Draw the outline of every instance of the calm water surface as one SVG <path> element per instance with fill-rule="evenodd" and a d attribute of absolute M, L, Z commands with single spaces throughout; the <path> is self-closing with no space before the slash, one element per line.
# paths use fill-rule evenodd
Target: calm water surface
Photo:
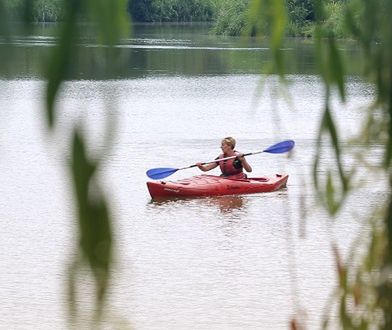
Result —
<path fill-rule="evenodd" d="M 67 269 L 73 250 L 75 228 L 72 193 L 66 163 L 69 152 L 70 128 L 78 120 L 83 120 L 93 154 L 103 146 L 102 131 L 109 112 L 117 119 L 115 142 L 101 169 L 101 182 L 108 196 L 114 218 L 117 256 L 107 313 L 110 320 L 127 322 L 137 329 L 286 329 L 293 314 L 301 310 L 309 329 L 319 328 L 326 303 L 336 283 L 331 242 L 336 242 L 346 258 L 351 244 L 359 233 L 367 232 L 366 217 L 383 196 L 384 184 L 374 184 L 372 177 L 363 177 L 373 188 L 364 187 L 351 196 L 337 219 L 333 221 L 316 206 L 310 177 L 323 94 L 320 82 L 312 73 L 312 58 L 299 56 L 288 79 L 292 103 L 279 99 L 276 93 L 277 81 L 275 77 L 263 78 L 266 87 L 260 92 L 260 67 L 268 51 L 261 46 L 235 39 L 213 39 L 204 29 L 168 28 L 143 26 L 135 30 L 136 35 L 119 46 L 131 59 L 121 75 L 107 80 L 91 77 L 93 68 L 75 69 L 75 77 L 64 85 L 59 100 L 58 126 L 52 139 L 48 138 L 42 109 L 44 84 L 35 61 L 53 45 L 48 33 L 21 40 L 19 70 L 8 71 L 0 82 L 1 119 L 0 124 L 0 216 L 2 220 L 0 247 L 0 329 L 67 329 L 66 291 Z M 287 189 L 267 194 L 262 194 L 154 202 L 147 193 L 145 170 L 155 167 L 180 167 L 214 159 L 219 152 L 220 138 L 231 135 L 237 138 L 237 150 L 245 152 L 257 151 L 288 137 L 297 142 L 293 156 L 261 154 L 248 159 L 256 176 L 287 172 L 290 176 Z M 361 106 L 370 101 L 370 88 L 351 76 L 349 80 L 349 102 L 344 105 L 334 100 L 334 112 L 345 140 L 356 134 L 364 114 Z M 170 179 L 177 179 L 199 174 L 197 169 L 176 172 Z M 97 47 L 88 44 L 80 46 L 81 62 L 86 54 Z M 308 219 L 301 219 L 303 198 L 308 206 Z M 306 44 L 291 49 L 294 55 L 303 54 Z M 376 147 L 370 154 L 375 160 L 380 157 Z M 88 296 L 80 295 L 80 303 L 89 302 Z M 329 159 L 326 155 L 321 162 L 328 165 Z"/>

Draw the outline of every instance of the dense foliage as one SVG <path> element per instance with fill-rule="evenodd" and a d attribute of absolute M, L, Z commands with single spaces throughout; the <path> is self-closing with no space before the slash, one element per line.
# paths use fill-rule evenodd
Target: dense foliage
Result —
<path fill-rule="evenodd" d="M 210 21 L 215 23 L 213 31 L 218 34 L 233 35 L 240 35 L 245 31 L 249 13 L 247 9 L 252 0 L 133 0 L 129 0 L 126 9 L 131 16 L 133 21 L 140 22 L 205 22 Z M 44 22 L 62 21 L 64 17 L 64 8 L 62 0 L 34 0 L 30 1 L 18 0 L 3 0 L 5 8 L 9 15 L 16 17 L 21 13 L 29 16 L 33 21 Z M 286 34 L 290 36 L 312 36 L 315 19 L 314 0 L 284 0 L 288 21 L 286 27 Z M 336 35 L 344 36 L 343 21 L 342 15 L 344 0 L 327 0 L 326 5 L 326 24 L 333 28 Z M 26 3 L 30 8 L 26 11 Z"/>
<path fill-rule="evenodd" d="M 289 19 L 287 27 L 289 35 L 310 35 L 310 29 L 315 18 L 314 11 L 313 0 L 286 0 L 287 11 Z"/>
<path fill-rule="evenodd" d="M 214 21 L 214 32 L 218 34 L 233 35 L 233 36 L 242 34 L 246 29 L 246 24 L 249 16 L 248 9 L 251 0 L 191 0 L 187 1 L 183 0 L 135 0 L 129 3 L 129 11 L 135 21 L 148 22 L 173 22 L 196 21 Z M 288 21 L 286 27 L 286 34 L 290 36 L 309 36 L 313 35 L 315 19 L 314 0 L 285 0 L 284 3 L 287 14 Z M 343 16 L 342 16 L 344 0 L 330 0 L 325 1 L 327 14 L 325 18 L 327 24 L 334 29 L 334 33 L 340 36 L 344 36 L 343 23 Z"/>
<path fill-rule="evenodd" d="M 215 17 L 217 0 L 134 0 L 130 2 L 128 7 L 134 21 L 143 22 L 181 22 L 204 21 L 212 21 Z"/>
<path fill-rule="evenodd" d="M 233 36 L 240 35 L 245 27 L 246 19 L 246 11 L 249 4 L 249 0 L 228 0 L 226 1 L 222 1 L 218 9 L 217 16 L 214 27 L 214 32 L 217 34 L 229 35 Z"/>
<path fill-rule="evenodd" d="M 324 328 L 336 328 L 336 320 L 332 320 L 331 310 L 336 307 L 341 329 L 392 329 L 392 174 L 392 22 L 390 18 L 392 11 L 392 0 L 353 0 L 340 3 L 317 0 L 315 4 L 314 50 L 317 58 L 319 75 L 323 82 L 325 91 L 325 97 L 313 170 L 314 182 L 318 199 L 333 218 L 340 212 L 353 191 L 359 188 L 357 173 L 357 166 L 370 169 L 371 173 L 379 171 L 389 184 L 389 190 L 386 196 L 380 196 L 380 205 L 375 206 L 368 222 L 370 231 L 358 239 L 351 252 L 349 261 L 343 260 L 337 242 L 331 242 L 333 253 L 335 257 L 338 285 L 325 312 Z M 346 67 L 337 43 L 337 37 L 343 32 L 356 41 L 363 54 L 362 78 L 371 83 L 374 89 L 374 102 L 368 109 L 368 115 L 362 124 L 363 128 L 355 143 L 364 147 L 357 155 L 357 163 L 349 164 L 343 160 L 350 151 L 343 148 L 347 141 L 342 141 L 341 132 L 334 121 L 332 96 L 336 90 L 342 102 L 346 100 Z M 274 55 L 276 68 L 283 79 L 285 71 L 282 48 L 284 37 L 284 27 L 287 23 L 284 0 L 254 0 L 250 9 L 252 30 L 263 35 L 267 32 L 271 37 L 271 48 Z M 384 151 L 384 159 L 369 167 L 362 155 L 368 152 L 369 146 L 378 145 Z M 333 150 L 334 158 L 332 164 L 322 166 L 320 160 L 325 153 L 326 144 Z M 297 328 L 301 322 L 301 315 L 292 320 L 292 328 Z"/>
<path fill-rule="evenodd" d="M 31 1 L 15 0 L 4 0 L 4 9 L 9 17 L 13 17 L 15 20 L 19 20 L 21 14 L 34 21 L 41 22 L 53 22 L 60 21 L 64 19 L 64 8 L 62 0 L 35 0 Z"/>

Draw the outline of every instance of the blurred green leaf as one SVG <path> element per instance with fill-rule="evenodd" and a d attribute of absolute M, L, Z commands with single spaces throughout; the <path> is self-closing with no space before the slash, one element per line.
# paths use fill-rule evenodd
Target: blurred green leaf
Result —
<path fill-rule="evenodd" d="M 345 174 L 343 168 L 340 148 L 338 135 L 334 121 L 332 115 L 328 106 L 327 106 L 325 111 L 321 131 L 325 130 L 329 133 L 335 153 L 337 165 L 343 190 L 343 197 L 348 191 L 348 178 Z"/>
<path fill-rule="evenodd" d="M 392 271 L 392 199 L 390 199 L 385 218 L 386 228 L 386 232 L 388 245 L 386 250 L 385 263 L 386 263 L 385 267 L 389 268 L 389 271 Z M 390 279 L 389 280 L 391 286 L 392 284 L 392 280 Z M 391 296 L 391 306 L 392 304 L 392 294 Z M 392 181 L 392 175 L 389 180 Z M 392 279 L 392 275 L 391 273 L 391 277 Z"/>
<path fill-rule="evenodd" d="M 87 153 L 84 141 L 80 132 L 76 129 L 74 134 L 72 160 L 71 167 L 73 176 L 73 180 L 77 198 L 79 234 L 81 253 L 82 260 L 86 260 L 93 274 L 95 279 L 97 302 L 97 316 L 101 313 L 105 296 L 109 281 L 110 271 L 110 267 L 112 260 L 112 233 L 107 205 L 105 199 L 100 191 L 95 175 L 97 167 L 95 162 L 88 159 Z"/>
<path fill-rule="evenodd" d="M 329 67 L 329 71 L 332 75 L 332 81 L 335 82 L 339 90 L 340 94 L 342 100 L 345 101 L 345 93 L 344 74 L 344 70 L 343 68 L 341 56 L 337 48 L 335 39 L 333 38 L 328 38 L 329 42 L 329 49 L 330 53 L 329 56 L 330 62 Z"/>
<path fill-rule="evenodd" d="M 1 0 L 0 1 L 0 36 L 3 37 L 6 44 L 10 44 L 11 42 L 11 30 L 9 24 L 9 15 L 7 11 L 3 1 Z"/>
<path fill-rule="evenodd" d="M 285 1 L 281 0 L 255 0 L 251 1 L 248 13 L 249 19 L 249 24 L 247 28 L 247 34 L 254 35 L 271 36 L 271 50 L 274 56 L 273 57 L 274 61 L 273 63 L 279 75 L 283 78 L 284 72 L 284 60 L 282 48 L 283 48 L 283 39 L 285 35 L 285 30 L 287 22 L 286 8 Z M 271 67 L 270 72 L 274 72 L 273 67 Z"/>
<path fill-rule="evenodd" d="M 31 25 L 33 17 L 33 0 L 23 0 L 24 5 L 23 6 L 22 21 L 24 24 L 24 29 L 26 34 L 28 34 L 30 33 L 32 29 L 32 25 Z"/>
<path fill-rule="evenodd" d="M 285 6 L 285 2 L 283 1 L 273 0 L 271 4 L 270 4 L 273 17 L 274 17 L 272 25 L 273 32 L 272 35 L 272 51 L 274 52 L 276 64 L 277 71 L 281 77 L 284 75 L 284 69 L 283 50 L 282 52 L 283 45 L 283 41 L 287 20 Z"/>
<path fill-rule="evenodd" d="M 326 190 L 326 205 L 328 210 L 331 215 L 333 215 L 337 212 L 338 208 L 337 202 L 335 200 L 335 191 L 333 183 L 332 176 L 330 171 L 329 170 L 327 175 Z"/>
<path fill-rule="evenodd" d="M 70 323 L 72 324 L 77 317 L 77 297 L 76 299 L 77 293 L 77 287 L 76 289 L 77 283 L 77 273 L 80 266 L 79 257 L 78 259 L 79 254 L 76 250 L 75 259 L 71 263 L 68 269 L 68 301 L 69 315 Z"/>
<path fill-rule="evenodd" d="M 47 119 L 49 127 L 53 128 L 55 121 L 55 101 L 61 84 L 66 78 L 73 60 L 75 44 L 78 37 L 77 18 L 81 9 L 80 4 L 81 1 L 75 0 L 68 0 L 65 9 L 65 20 L 61 28 L 58 43 L 54 49 L 48 65 L 46 99 Z"/>
<path fill-rule="evenodd" d="M 69 289 L 70 315 L 76 315 L 78 310 L 75 299 L 77 292 L 77 273 L 84 265 L 88 266 L 94 278 L 96 296 L 95 317 L 97 321 L 101 317 L 110 278 L 110 272 L 113 256 L 111 220 L 106 200 L 99 188 L 96 173 L 98 162 L 89 158 L 84 138 L 79 128 L 75 128 L 73 139 L 71 169 L 77 202 L 79 243 L 74 262 L 70 268 Z M 65 2 L 64 11 L 65 18 L 62 24 L 57 45 L 53 52 L 48 66 L 47 103 L 47 118 L 49 127 L 54 128 L 56 116 L 55 106 L 58 93 L 61 85 L 67 78 L 77 57 L 77 43 L 81 34 L 82 25 L 79 23 L 79 19 L 87 14 L 96 29 L 98 40 L 109 46 L 115 45 L 128 31 L 128 22 L 124 0 L 111 1 L 71 0 Z M 103 65 L 106 69 L 120 62 L 114 57 L 118 54 L 112 49 L 104 48 Z M 106 139 L 104 143 L 107 149 L 112 137 L 106 132 Z M 114 127 L 109 115 L 107 125 L 108 130 Z"/>
<path fill-rule="evenodd" d="M 47 89 L 47 119 L 50 128 L 53 128 L 55 121 L 55 101 L 61 84 L 67 77 L 75 60 L 78 37 L 82 34 L 78 31 L 82 28 L 78 21 L 79 18 L 83 16 L 85 9 L 90 14 L 91 20 L 97 30 L 98 40 L 106 45 L 112 46 L 119 41 L 121 37 L 126 36 L 129 32 L 129 22 L 126 10 L 126 0 L 107 1 L 103 0 L 96 1 L 90 0 L 70 0 L 65 2 L 64 10 L 65 14 L 64 21 L 61 28 L 58 42 L 50 59 L 47 76 L 48 80 Z M 118 53 L 108 50 L 109 58 L 105 63 L 107 67 L 114 66 L 120 62 L 114 58 Z"/>
<path fill-rule="evenodd" d="M 90 13 L 91 20 L 97 28 L 100 41 L 106 45 L 115 45 L 121 37 L 127 36 L 130 27 L 126 9 L 128 1 L 126 0 L 116 0 L 112 1 L 102 0 L 85 0 L 87 3 L 89 15 Z"/>
<path fill-rule="evenodd" d="M 326 15 L 324 7 L 324 1 L 320 0 L 314 0 L 314 4 L 315 16 L 316 22 L 318 23 L 322 22 L 326 20 Z"/>
<path fill-rule="evenodd" d="M 324 111 L 316 146 L 317 150 L 313 166 L 313 175 L 315 186 L 321 195 L 327 209 L 331 215 L 335 215 L 339 210 L 343 204 L 349 190 L 349 176 L 345 174 L 341 158 L 341 153 L 337 131 L 328 104 Z M 339 187 L 341 187 L 338 193 L 335 187 L 334 180 L 336 176 L 332 175 L 330 171 L 328 171 L 324 193 L 321 189 L 319 177 L 320 156 L 322 152 L 321 143 L 325 133 L 329 136 L 336 159 L 336 165 L 339 175 Z"/>

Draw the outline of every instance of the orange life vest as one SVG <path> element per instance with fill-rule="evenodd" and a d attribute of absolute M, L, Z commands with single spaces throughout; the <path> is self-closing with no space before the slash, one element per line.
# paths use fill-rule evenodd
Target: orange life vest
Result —
<path fill-rule="evenodd" d="M 241 173 L 243 173 L 243 168 L 241 162 L 239 167 L 238 164 L 237 167 L 233 164 L 236 160 L 236 158 L 229 159 L 221 161 L 218 160 L 227 157 L 223 154 L 222 154 L 218 156 L 217 161 L 220 167 L 223 176 L 230 176 L 237 175 Z M 234 151 L 235 155 L 236 155 L 240 154 L 236 151 Z M 240 161 L 237 160 L 236 164 Z"/>

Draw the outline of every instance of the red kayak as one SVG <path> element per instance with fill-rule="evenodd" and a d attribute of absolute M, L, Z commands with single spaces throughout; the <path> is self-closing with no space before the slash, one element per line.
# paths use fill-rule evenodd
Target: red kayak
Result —
<path fill-rule="evenodd" d="M 241 179 L 232 179 L 219 176 L 207 175 L 200 175 L 177 181 L 169 181 L 147 182 L 148 189 L 152 198 L 167 197 L 185 197 L 208 196 L 227 195 L 248 194 L 264 192 L 271 192 L 286 187 L 288 175 L 284 174 L 277 174 L 273 177 L 265 177 Z"/>

